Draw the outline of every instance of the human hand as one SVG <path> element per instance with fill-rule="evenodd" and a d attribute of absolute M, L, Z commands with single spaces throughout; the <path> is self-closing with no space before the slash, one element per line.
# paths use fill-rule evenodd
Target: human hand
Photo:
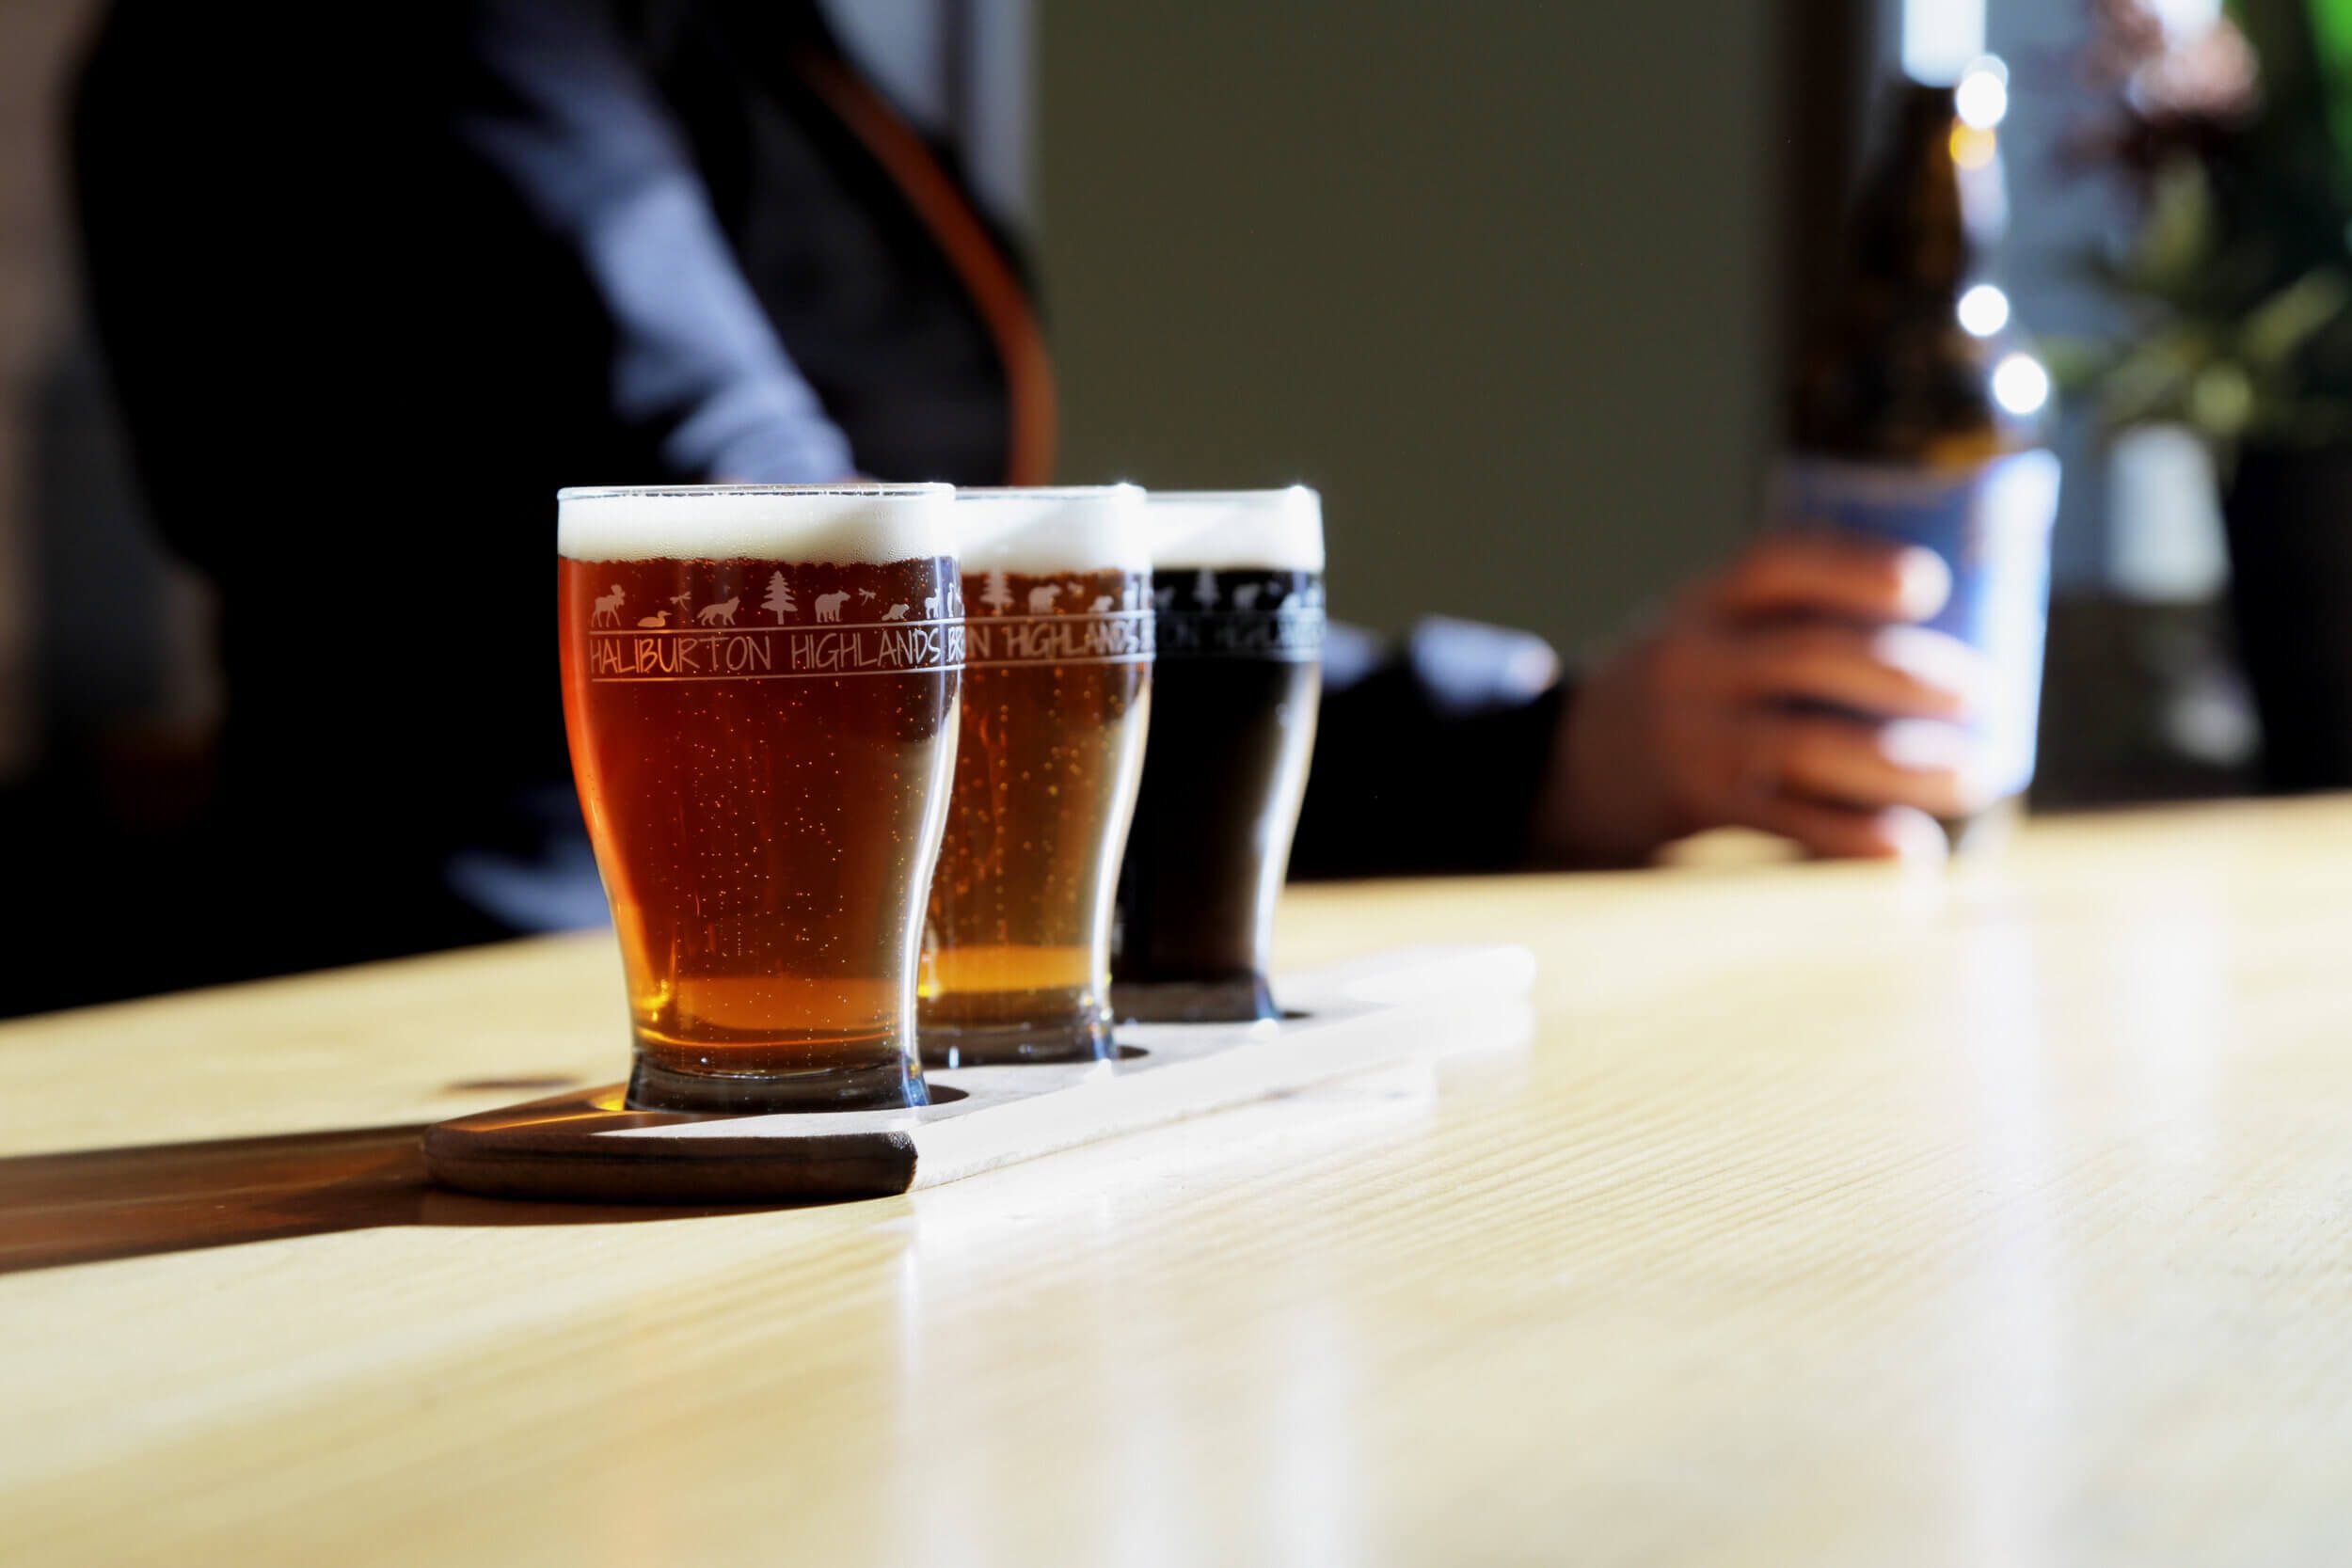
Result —
<path fill-rule="evenodd" d="M 1915 624 L 1935 615 L 1950 594 L 1950 571 L 1932 550 L 1872 542 L 1784 533 L 1760 540 L 1728 569 L 1691 589 L 1658 625 L 1605 662 L 1577 692 L 1563 728 L 1547 793 L 1542 837 L 1554 857 L 1582 863 L 1635 863 L 1672 840 L 1716 826 L 1748 826 L 1790 838 L 1815 854 L 1837 857 L 1942 856 L 1946 839 L 1936 823 L 1986 806 L 1982 742 L 1963 726 L 1988 683 L 1983 657 L 1956 639 Z"/>

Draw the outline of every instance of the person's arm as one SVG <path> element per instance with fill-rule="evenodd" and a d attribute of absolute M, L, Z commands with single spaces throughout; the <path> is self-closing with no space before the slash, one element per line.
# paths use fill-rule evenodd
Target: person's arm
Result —
<path fill-rule="evenodd" d="M 680 477 L 776 482 L 834 481 L 855 471 L 849 444 L 788 357 L 739 270 L 678 132 L 601 5 L 592 0 L 472 0 L 465 11 L 463 53 L 452 87 L 453 130 L 462 147 L 490 167 L 538 224 L 575 256 L 600 309 L 611 350 L 610 399 L 615 419 L 647 436 L 668 469 Z"/>
<path fill-rule="evenodd" d="M 1565 700 L 1558 659 L 1545 641 L 1528 632 L 1435 617 L 1421 623 L 1392 650 L 1359 628 L 1334 625 L 1327 645 L 1325 684 L 1308 789 L 1290 864 L 1298 878 L 1483 872 L 1522 868 L 1539 856 L 1539 805 Z"/>
<path fill-rule="evenodd" d="M 1318 736 L 1291 869 L 1303 878 L 1642 864 L 1673 840 L 1723 825 L 1762 829 L 1826 857 L 1940 855 L 1945 840 L 1934 821 L 1982 807 L 1981 743 L 1963 724 L 1986 681 L 1981 657 L 1953 638 L 1915 624 L 1936 614 L 1949 590 L 1949 574 L 1933 552 L 1870 544 L 1775 535 L 1687 592 L 1663 618 L 1572 683 L 1560 680 L 1549 646 L 1530 634 L 1458 622 L 1426 621 L 1394 652 L 1353 628 L 1333 627 Z"/>

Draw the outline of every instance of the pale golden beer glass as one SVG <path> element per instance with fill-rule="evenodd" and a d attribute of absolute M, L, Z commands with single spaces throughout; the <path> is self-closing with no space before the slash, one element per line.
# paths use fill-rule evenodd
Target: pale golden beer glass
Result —
<path fill-rule="evenodd" d="M 932 884 L 924 950 L 919 1036 L 930 1065 L 1085 1059 L 1109 1054 L 1108 944 L 1118 870 L 1141 769 L 1152 678 L 1152 623 L 1140 489 L 960 489 L 955 505 L 968 654 L 955 776 L 944 851 Z"/>
<path fill-rule="evenodd" d="M 564 704 L 575 775 L 621 944 L 636 1046 L 629 1103 L 649 1108 L 744 1112 L 925 1103 L 915 1037 L 915 978 L 924 905 L 946 815 L 963 650 L 947 485 L 573 489 L 560 495 L 560 627 Z"/>

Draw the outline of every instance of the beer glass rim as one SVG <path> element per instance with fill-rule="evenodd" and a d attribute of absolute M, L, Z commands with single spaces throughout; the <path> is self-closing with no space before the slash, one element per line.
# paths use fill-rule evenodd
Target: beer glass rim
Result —
<path fill-rule="evenodd" d="M 1286 486 L 1250 489 L 1203 490 L 1147 489 L 1147 497 L 1151 501 L 1166 503 L 1222 505 L 1229 506 L 1286 500 L 1301 497 L 1320 497 L 1314 487 L 1300 483 Z"/>
<path fill-rule="evenodd" d="M 556 519 L 557 552 L 566 560 L 710 559 L 733 558 L 879 562 L 954 556 L 953 486 L 943 483 L 653 485 L 571 488 L 559 493 Z"/>
<path fill-rule="evenodd" d="M 1122 483 L 1104 486 L 959 488 L 954 505 L 958 556 L 964 573 L 1001 571 L 1035 575 L 1104 570 L 1147 573 L 1152 568 L 1143 488 Z"/>
<path fill-rule="evenodd" d="M 1131 483 L 1121 482 L 1104 485 L 1050 486 L 956 486 L 955 495 L 958 500 L 1000 501 L 1006 500 L 1074 501 L 1120 498 L 1128 495 L 1146 496 L 1149 492 Z"/>
<path fill-rule="evenodd" d="M 1147 509 L 1154 570 L 1289 570 L 1319 572 L 1326 568 L 1321 494 L 1303 484 L 1274 490 L 1149 492 Z"/>
<path fill-rule="evenodd" d="M 557 491 L 558 501 L 617 499 L 680 499 L 737 494 L 871 499 L 933 498 L 955 495 L 956 487 L 946 483 L 914 482 L 888 483 L 744 483 L 564 486 Z"/>

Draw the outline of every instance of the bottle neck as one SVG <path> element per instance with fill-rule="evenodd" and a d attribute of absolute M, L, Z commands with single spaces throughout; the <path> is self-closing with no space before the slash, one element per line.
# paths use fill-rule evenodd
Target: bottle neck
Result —
<path fill-rule="evenodd" d="M 1995 133 L 1969 126 L 1956 115 L 1952 90 L 1907 81 L 1900 87 L 1891 136 L 1860 189 L 1854 225 L 1856 281 L 1877 289 L 1915 296 L 1954 297 L 1986 274 L 2006 216 Z"/>

